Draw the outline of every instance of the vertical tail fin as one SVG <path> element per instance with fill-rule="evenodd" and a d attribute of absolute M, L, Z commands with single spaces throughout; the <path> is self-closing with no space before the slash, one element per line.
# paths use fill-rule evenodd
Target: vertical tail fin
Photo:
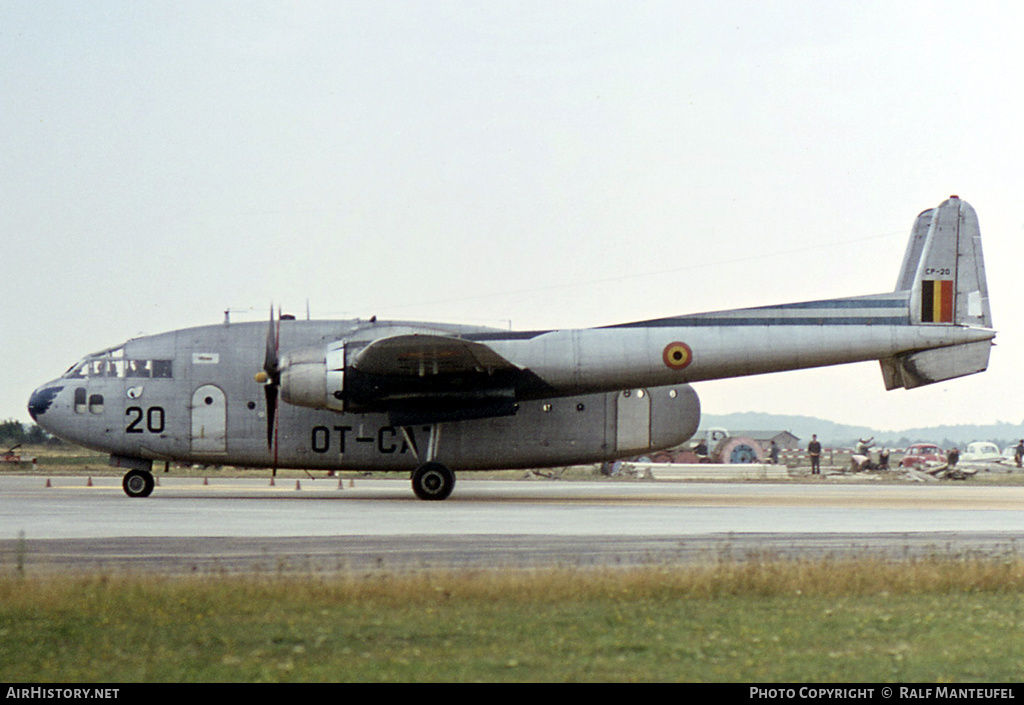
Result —
<path fill-rule="evenodd" d="M 974 209 L 955 195 L 937 207 L 921 213 L 915 222 L 898 281 L 896 291 L 911 291 L 911 319 L 913 323 L 951 324 L 991 328 L 992 322 L 978 220 Z"/>
<path fill-rule="evenodd" d="M 897 282 L 896 292 L 909 292 L 910 322 L 915 325 L 942 325 L 992 329 L 992 320 L 977 215 L 968 203 L 953 195 L 936 208 L 923 211 L 915 221 Z M 992 340 L 942 347 L 910 353 L 880 361 L 887 390 L 899 387 L 911 388 L 982 371 L 987 368 Z"/>
<path fill-rule="evenodd" d="M 919 214 L 913 226 L 897 284 L 896 292 L 913 290 L 922 254 L 936 209 L 932 208 Z"/>

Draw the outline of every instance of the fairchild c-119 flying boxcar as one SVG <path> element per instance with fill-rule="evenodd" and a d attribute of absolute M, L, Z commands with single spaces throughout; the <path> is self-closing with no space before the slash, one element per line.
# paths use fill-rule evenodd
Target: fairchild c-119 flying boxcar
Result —
<path fill-rule="evenodd" d="M 32 394 L 28 409 L 38 424 L 58 437 L 110 454 L 112 465 L 126 469 L 123 486 L 129 496 L 148 496 L 153 488 L 152 462 L 163 461 L 283 468 L 410 471 L 415 494 L 424 499 L 445 499 L 455 486 L 454 470 L 543 467 L 613 460 L 680 445 L 696 432 L 701 414 L 691 382 L 879 359 L 886 388 L 911 388 L 986 370 L 993 332 L 978 221 L 973 208 L 955 196 L 916 218 L 895 290 L 882 294 L 678 316 L 587 329 L 519 331 L 402 321 L 306 321 L 271 315 L 270 323 L 227 323 L 138 338 L 89 356 Z"/>

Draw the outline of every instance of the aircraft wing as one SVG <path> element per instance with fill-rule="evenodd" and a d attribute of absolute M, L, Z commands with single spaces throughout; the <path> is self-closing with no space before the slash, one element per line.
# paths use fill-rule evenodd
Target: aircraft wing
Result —
<path fill-rule="evenodd" d="M 365 374 L 407 377 L 424 377 L 442 375 L 469 375 L 483 373 L 491 375 L 498 371 L 515 371 L 519 369 L 483 343 L 445 336 L 416 334 L 387 337 L 373 341 L 359 352 L 349 366 Z"/>
<path fill-rule="evenodd" d="M 516 391 L 530 375 L 482 343 L 454 337 L 426 334 L 405 334 L 376 339 L 349 357 L 345 375 L 346 398 L 357 407 L 387 411 L 394 426 L 507 416 L 517 413 Z"/>

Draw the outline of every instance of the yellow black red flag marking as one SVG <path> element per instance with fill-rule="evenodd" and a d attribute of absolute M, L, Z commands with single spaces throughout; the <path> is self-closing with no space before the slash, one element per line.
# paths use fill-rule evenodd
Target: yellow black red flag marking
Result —
<path fill-rule="evenodd" d="M 953 323 L 954 293 L 953 280 L 922 280 L 922 304 L 921 317 L 923 323 Z"/>

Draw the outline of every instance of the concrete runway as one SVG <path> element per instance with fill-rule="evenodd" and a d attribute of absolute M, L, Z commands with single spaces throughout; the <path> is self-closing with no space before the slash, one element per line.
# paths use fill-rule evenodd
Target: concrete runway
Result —
<path fill-rule="evenodd" d="M 543 480 L 510 481 L 478 479 L 464 472 L 449 500 L 437 503 L 415 500 L 407 479 L 339 481 L 335 479 L 248 480 L 163 477 L 151 498 L 128 499 L 114 478 L 54 477 L 22 476 L 0 476 L 0 571 L 125 570 L 136 572 L 325 572 L 373 569 L 468 568 L 540 566 L 628 566 L 773 556 L 880 555 L 893 558 L 927 555 L 1019 555 L 1024 547 L 1024 489 L 967 482 L 905 485 L 827 482 L 779 483 L 694 483 L 625 481 L 567 482 Z"/>

